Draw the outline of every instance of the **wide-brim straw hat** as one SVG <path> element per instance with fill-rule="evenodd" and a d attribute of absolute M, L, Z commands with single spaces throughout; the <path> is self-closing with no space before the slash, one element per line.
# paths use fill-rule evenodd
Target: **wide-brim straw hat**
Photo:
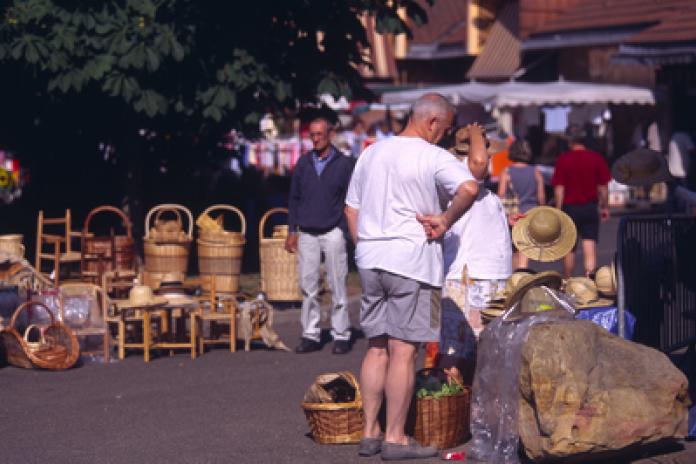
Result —
<path fill-rule="evenodd" d="M 602 266 L 595 271 L 594 282 L 599 293 L 605 296 L 615 297 L 617 292 L 616 271 L 614 261 L 609 265 Z"/>
<path fill-rule="evenodd" d="M 564 292 L 575 300 L 575 307 L 579 309 L 586 309 L 595 307 L 608 306 L 614 304 L 613 300 L 600 297 L 599 293 L 594 281 L 585 277 L 572 277 L 565 282 L 564 288 Z"/>
<path fill-rule="evenodd" d="M 558 272 L 552 271 L 546 271 L 535 274 L 531 274 L 522 278 L 514 289 L 507 298 L 504 305 L 504 309 L 509 309 L 522 299 L 525 293 L 531 288 L 543 286 L 554 289 L 560 289 L 562 282 L 562 277 Z"/>
<path fill-rule="evenodd" d="M 452 154 L 460 156 L 467 156 L 470 149 L 469 132 L 467 127 L 460 127 L 454 134 L 455 143 L 450 150 Z M 484 144 L 489 155 L 497 152 L 497 144 L 494 148 L 489 139 L 484 135 Z"/>
<path fill-rule="evenodd" d="M 615 161 L 611 169 L 612 177 L 619 183 L 632 186 L 640 186 L 649 185 L 670 180 L 671 177 L 665 157 L 659 152 L 645 148 L 640 148 L 624 155 Z"/>
<path fill-rule="evenodd" d="M 143 308 L 157 306 L 162 306 L 168 304 L 167 298 L 160 296 L 155 296 L 151 288 L 143 285 L 136 285 L 130 290 L 128 299 L 114 301 L 118 309 Z"/>
<path fill-rule="evenodd" d="M 524 217 L 519 220 L 512 229 L 512 241 L 519 252 L 531 259 L 544 262 L 555 261 L 565 256 L 575 245 L 577 234 L 575 225 L 570 217 L 559 209 L 545 206 L 541 206 L 529 210 Z"/>

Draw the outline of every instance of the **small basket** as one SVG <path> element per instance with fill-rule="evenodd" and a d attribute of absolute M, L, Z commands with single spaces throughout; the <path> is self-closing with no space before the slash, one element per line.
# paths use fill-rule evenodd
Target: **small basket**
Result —
<path fill-rule="evenodd" d="M 29 301 L 22 304 L 16 309 L 7 326 L 0 333 L 0 338 L 3 343 L 8 363 L 14 366 L 24 368 L 40 368 L 54 370 L 68 369 L 74 365 L 79 357 L 79 343 L 73 332 L 64 324 L 56 320 L 53 314 L 46 305 L 33 301 Z M 20 313 L 30 307 L 41 307 L 48 313 L 51 323 L 44 329 L 41 345 L 29 345 L 16 329 L 15 324 Z"/>
<path fill-rule="evenodd" d="M 358 443 L 362 437 L 363 422 L 362 399 L 359 385 L 352 372 L 344 371 L 339 374 L 348 380 L 355 388 L 355 401 L 346 403 L 324 403 L 302 402 L 301 404 L 308 422 L 313 439 L 322 444 L 351 444 Z"/>
<path fill-rule="evenodd" d="M 460 393 L 439 398 L 428 397 L 424 398 L 416 398 L 415 403 L 416 412 L 415 416 L 414 437 L 417 442 L 424 446 L 433 446 L 439 449 L 448 449 L 459 445 L 464 442 L 469 434 L 469 427 L 471 392 L 469 387 L 463 386 L 464 390 Z"/>
<path fill-rule="evenodd" d="M 154 274 L 181 273 L 186 274 L 188 264 L 189 250 L 192 239 L 193 220 L 190 212 L 185 206 L 174 204 L 162 204 L 154 207 L 148 212 L 145 222 L 146 233 L 144 240 L 145 271 Z M 149 228 L 153 213 L 157 222 L 163 212 L 173 212 L 177 217 L 177 221 L 181 224 L 181 214 L 182 210 L 186 215 L 188 219 L 188 231 L 184 239 L 178 238 L 178 234 L 157 238 L 152 237 Z"/>
<path fill-rule="evenodd" d="M 224 209 L 233 212 L 240 218 L 241 226 L 241 232 L 231 232 L 222 230 L 214 231 L 200 228 L 200 237 L 197 241 L 198 249 L 199 271 L 202 276 L 215 276 L 215 292 L 230 293 L 238 292 L 243 252 L 245 243 L 246 221 L 241 211 L 233 206 L 217 204 L 209 207 L 200 216 L 209 218 L 208 213 L 214 210 Z M 206 278 L 200 280 L 204 292 L 211 292 L 211 279 Z"/>
<path fill-rule="evenodd" d="M 301 301 L 303 297 L 299 284 L 297 254 L 290 253 L 285 250 L 285 237 L 276 237 L 270 238 L 264 236 L 264 227 L 269 216 L 275 213 L 288 213 L 287 208 L 273 208 L 264 214 L 259 225 L 259 247 L 261 282 L 261 289 L 270 301 Z"/>

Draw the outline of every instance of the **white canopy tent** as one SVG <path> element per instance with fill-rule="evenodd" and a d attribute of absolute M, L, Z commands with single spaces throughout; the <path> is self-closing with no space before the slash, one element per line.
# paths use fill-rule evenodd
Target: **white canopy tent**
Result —
<path fill-rule="evenodd" d="M 490 108 L 502 108 L 524 106 L 545 106 L 591 104 L 595 103 L 655 105 L 654 93 L 649 89 L 622 85 L 561 81 L 538 83 L 516 82 L 507 82 L 499 84 L 490 84 L 475 82 L 384 93 L 382 97 L 383 104 L 411 103 L 424 94 L 433 92 L 440 93 L 456 105 L 468 103 L 478 103 Z"/>

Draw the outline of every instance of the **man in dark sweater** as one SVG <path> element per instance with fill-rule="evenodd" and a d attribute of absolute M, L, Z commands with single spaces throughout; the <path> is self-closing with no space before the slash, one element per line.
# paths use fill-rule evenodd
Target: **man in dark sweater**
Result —
<path fill-rule="evenodd" d="M 341 154 L 330 142 L 330 125 L 326 119 L 320 118 L 310 122 L 310 136 L 314 149 L 300 158 L 293 173 L 289 201 L 289 233 L 285 247 L 291 253 L 298 252 L 299 261 L 300 284 L 304 297 L 301 310 L 301 320 L 303 331 L 301 342 L 296 349 L 297 354 L 320 350 L 320 329 L 318 325 L 320 320 L 319 286 L 321 254 L 324 254 L 327 277 L 332 294 L 331 332 L 334 339 L 333 354 L 344 354 L 350 351 L 350 322 L 348 313 L 346 292 L 347 264 L 346 244 L 342 228 L 344 203 L 348 186 L 354 166 L 354 160 Z"/>

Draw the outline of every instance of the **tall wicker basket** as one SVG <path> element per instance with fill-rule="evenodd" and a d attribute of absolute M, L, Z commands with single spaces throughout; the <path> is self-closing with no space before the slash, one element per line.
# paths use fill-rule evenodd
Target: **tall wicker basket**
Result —
<path fill-rule="evenodd" d="M 80 353 L 78 340 L 72 331 L 61 322 L 56 320 L 53 314 L 45 304 L 32 301 L 21 304 L 14 312 L 7 326 L 0 333 L 0 338 L 3 344 L 8 363 L 14 366 L 24 368 L 37 368 L 55 370 L 67 369 L 73 366 L 79 358 Z M 18 332 L 15 325 L 20 313 L 29 308 L 39 307 L 49 314 L 51 323 L 43 330 L 43 337 L 45 341 L 45 347 L 35 347 Z"/>
<path fill-rule="evenodd" d="M 162 204 L 154 207 L 148 212 L 145 222 L 146 234 L 144 238 L 145 278 L 145 284 L 157 289 L 162 280 L 167 276 L 182 281 L 186 278 L 190 245 L 192 241 L 193 219 L 190 210 L 182 205 L 174 204 Z M 150 229 L 151 219 L 156 223 L 164 212 L 173 213 L 179 226 L 183 230 L 182 212 L 186 215 L 188 222 L 187 232 L 182 239 L 177 236 L 167 237 L 152 237 Z"/>
<path fill-rule="evenodd" d="M 337 374 L 346 379 L 355 389 L 355 401 L 340 403 L 302 402 L 301 405 L 305 413 L 313 439 L 319 443 L 326 444 L 347 444 L 358 443 L 362 437 L 363 422 L 362 399 L 359 385 L 353 374 L 348 371 L 343 371 Z"/>
<path fill-rule="evenodd" d="M 264 228 L 268 217 L 275 213 L 288 213 L 287 208 L 273 208 L 264 214 L 259 225 L 259 246 L 261 281 L 261 290 L 265 293 L 268 300 L 275 301 L 301 301 L 303 297 L 299 285 L 299 278 L 297 256 L 285 250 L 285 237 L 266 237 Z"/>
<path fill-rule="evenodd" d="M 209 231 L 201 228 L 197 242 L 198 252 L 199 269 L 201 276 L 214 276 L 215 282 L 215 291 L 219 293 L 236 293 L 239 289 L 239 283 L 243 253 L 245 243 L 246 221 L 242 212 L 234 206 L 218 204 L 207 208 L 202 214 L 206 215 L 216 210 L 226 210 L 234 213 L 240 218 L 241 231 L 237 232 L 227 231 Z M 211 292 L 211 278 L 202 278 L 201 283 L 204 292 Z"/>
<path fill-rule="evenodd" d="M 81 271 L 84 276 L 93 277 L 95 282 L 101 282 L 101 277 L 104 272 L 115 271 L 122 273 L 135 273 L 135 248 L 130 221 L 124 212 L 116 207 L 105 205 L 91 210 L 85 221 L 82 232 L 82 246 Z M 112 213 L 119 217 L 125 234 L 121 235 L 115 235 L 112 228 L 110 235 L 94 236 L 89 230 L 91 222 L 97 214 Z"/>

